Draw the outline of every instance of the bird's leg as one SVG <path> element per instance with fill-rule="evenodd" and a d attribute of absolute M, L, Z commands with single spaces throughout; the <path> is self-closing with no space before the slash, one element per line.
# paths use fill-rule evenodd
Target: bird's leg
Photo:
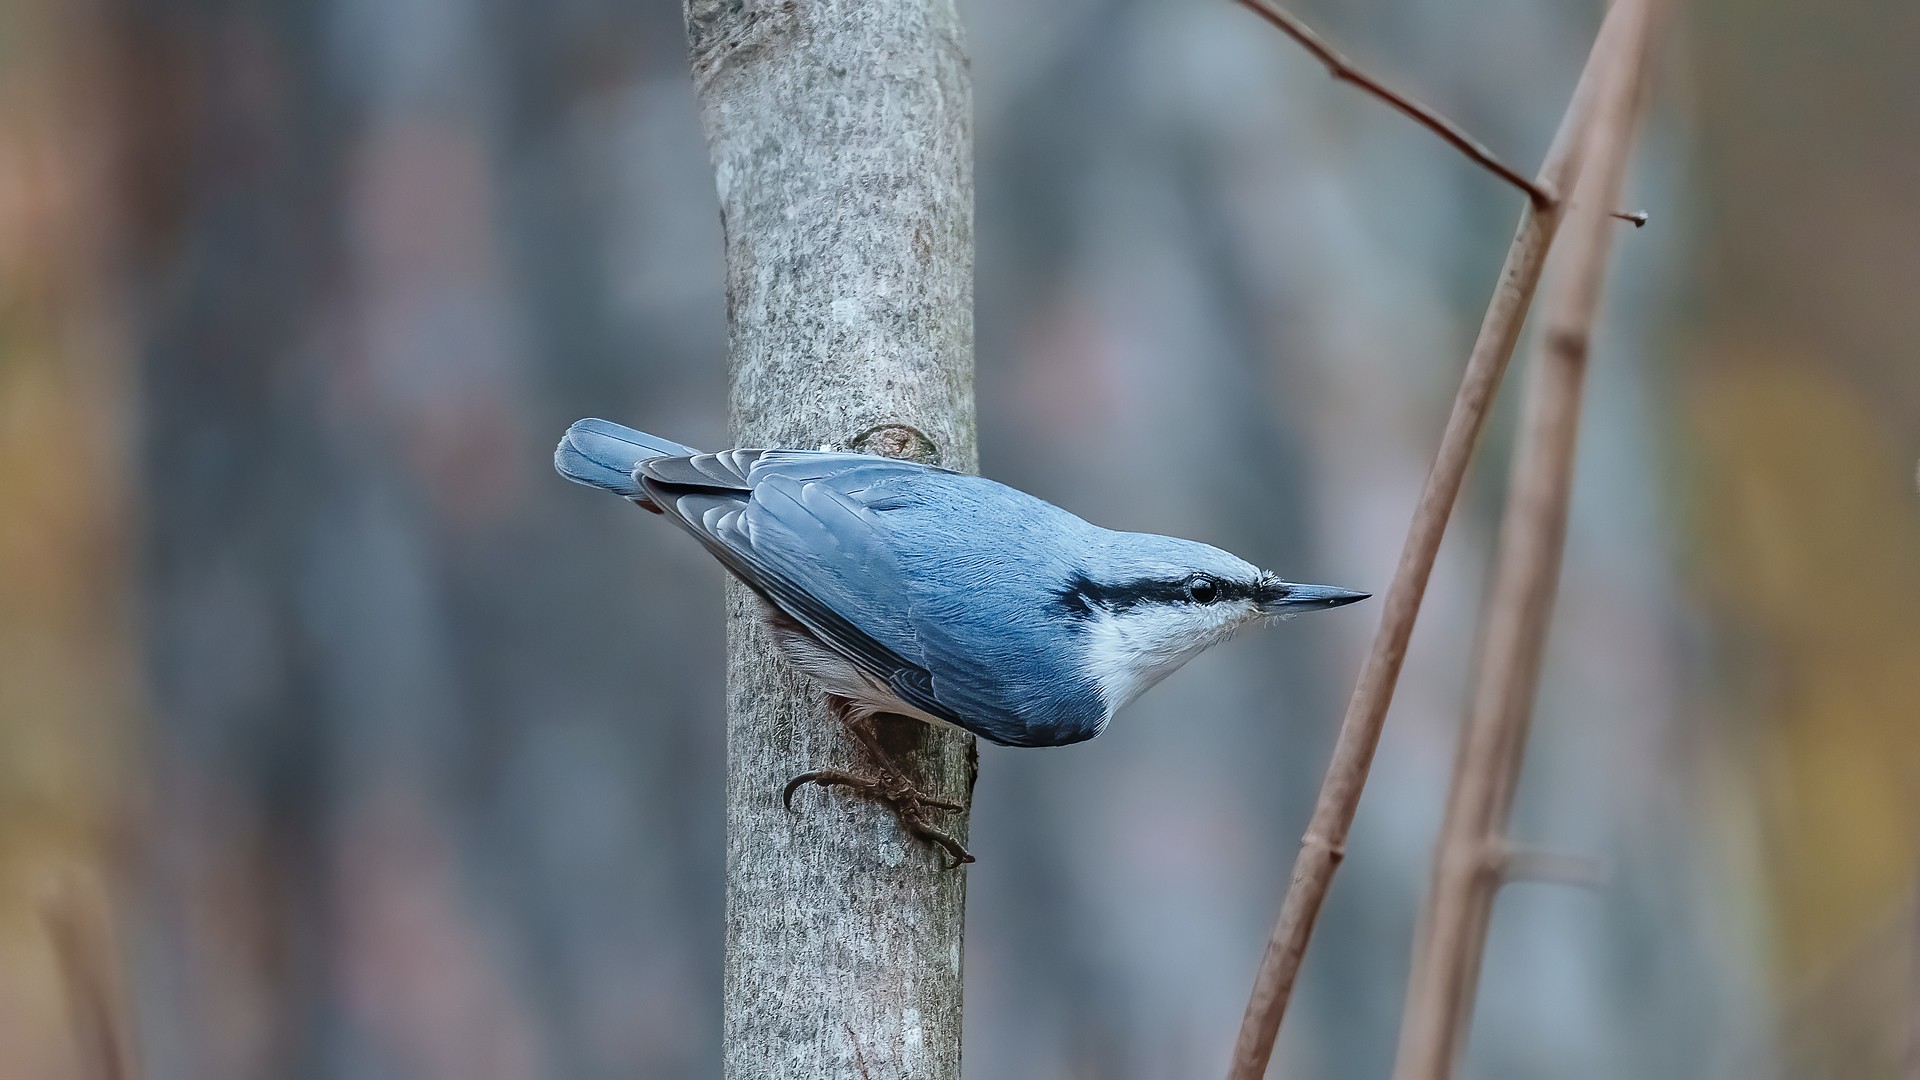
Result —
<path fill-rule="evenodd" d="M 880 772 L 877 778 L 865 777 L 839 769 L 818 769 L 801 774 L 789 780 L 783 792 L 783 804 L 791 811 L 791 799 L 797 789 L 809 783 L 823 787 L 842 786 L 888 804 L 908 831 L 941 847 L 952 860 L 951 869 L 976 860 L 954 837 L 933 826 L 926 813 L 931 809 L 957 812 L 964 809 L 960 804 L 924 794 L 907 780 L 904 772 L 881 745 L 869 720 L 853 718 L 843 699 L 829 697 L 829 707 L 866 750 Z"/>

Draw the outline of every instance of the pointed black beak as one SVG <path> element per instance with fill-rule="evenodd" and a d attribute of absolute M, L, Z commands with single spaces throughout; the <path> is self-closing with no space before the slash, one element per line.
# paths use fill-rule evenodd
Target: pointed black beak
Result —
<path fill-rule="evenodd" d="M 1324 610 L 1339 607 L 1369 598 L 1371 594 L 1333 586 L 1285 582 L 1275 577 L 1269 576 L 1261 582 L 1258 601 L 1263 614 L 1283 617 L 1310 611 Z"/>

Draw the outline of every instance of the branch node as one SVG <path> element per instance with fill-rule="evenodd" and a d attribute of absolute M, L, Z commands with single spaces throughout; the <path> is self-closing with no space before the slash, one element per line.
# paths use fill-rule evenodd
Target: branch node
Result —
<path fill-rule="evenodd" d="M 1505 164 L 1458 125 L 1422 103 L 1393 90 L 1364 72 L 1344 56 L 1325 43 L 1313 30 L 1290 13 L 1267 0 L 1238 0 L 1241 4 L 1291 38 L 1323 64 L 1333 79 L 1352 83 L 1428 129 L 1480 166 L 1526 194 L 1537 209 L 1545 211 L 1556 205 L 1551 192 Z"/>
<path fill-rule="evenodd" d="M 1337 864 L 1343 860 L 1346 854 L 1344 843 L 1336 843 L 1322 833 L 1310 831 L 1303 836 L 1301 843 L 1302 848 L 1312 850 L 1316 849 L 1326 851 L 1329 859 L 1333 863 Z"/>

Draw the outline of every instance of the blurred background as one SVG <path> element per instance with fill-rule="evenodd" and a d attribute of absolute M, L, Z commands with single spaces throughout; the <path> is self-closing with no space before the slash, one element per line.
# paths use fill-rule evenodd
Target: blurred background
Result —
<path fill-rule="evenodd" d="M 91 1080 L 88 990 L 62 977 L 61 952 L 110 956 L 149 1078 L 699 1078 L 717 1074 L 722 887 L 721 570 L 673 529 L 553 476 L 549 448 L 567 421 L 601 414 L 709 448 L 725 445 L 721 238 L 676 3 L 603 0 L 0 0 L 0 1080 Z M 1604 891 L 1518 884 L 1499 897 L 1466 1072 L 1473 1077 L 1842 1078 L 1899 1076 L 1919 1019 L 1915 868 L 1920 849 L 1920 302 L 1920 7 L 1903 0 L 1697 0 L 1668 35 L 1658 102 L 1627 195 L 1654 223 L 1623 232 L 1587 404 L 1569 559 L 1514 834 L 1611 865 Z M 1110 526 L 1185 533 L 1304 579 L 1383 588 L 1521 199 L 1225 0 L 965 0 L 977 100 L 978 382 L 983 470 Z M 1377 604 L 1247 635 L 1191 664 L 1089 744 L 1058 753 L 982 747 L 966 958 L 968 1075 L 1115 1080 L 1219 1075 Z M 1511 391 L 1448 536 L 1366 799 L 1279 1051 L 1288 1077 L 1385 1076 L 1453 747 L 1511 433 Z M 1304 0 L 1295 9 L 1362 62 L 1449 113 L 1524 170 L 1543 153 L 1600 14 L 1594 1 Z"/>

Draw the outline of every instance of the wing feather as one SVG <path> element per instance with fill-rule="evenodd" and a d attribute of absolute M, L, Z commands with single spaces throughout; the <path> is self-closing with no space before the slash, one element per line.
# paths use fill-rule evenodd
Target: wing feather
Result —
<path fill-rule="evenodd" d="M 997 742 L 1030 745 L 1072 741 L 1090 736 L 1103 716 L 1084 716 L 1039 657 L 1002 629 L 1022 611 L 1031 615 L 1032 599 L 1010 593 L 1009 560 L 988 560 L 970 569 L 943 561 L 950 556 L 928 538 L 991 482 L 892 459 L 830 452 L 740 450 L 645 461 L 635 473 L 645 491 L 740 579 L 908 705 Z M 1030 544 L 1032 537 L 1022 533 L 996 539 L 1008 549 Z"/>
<path fill-rule="evenodd" d="M 749 476 L 752 466 L 765 452 L 757 450 L 732 450 L 719 453 L 705 453 L 682 456 L 653 458 L 637 464 L 636 473 L 659 483 L 676 487 L 745 492 L 750 491 Z"/>
<path fill-rule="evenodd" d="M 863 595 L 850 588 L 865 574 L 883 569 L 885 550 L 873 542 L 872 526 L 860 520 L 858 508 L 832 489 L 774 473 L 748 481 L 759 452 L 733 452 L 649 461 L 639 470 L 644 488 L 734 574 L 884 686 L 905 670 L 919 671 L 917 645 L 908 626 L 888 620 L 860 620 L 877 626 L 885 640 L 859 625 L 846 612 L 871 615 Z"/>

